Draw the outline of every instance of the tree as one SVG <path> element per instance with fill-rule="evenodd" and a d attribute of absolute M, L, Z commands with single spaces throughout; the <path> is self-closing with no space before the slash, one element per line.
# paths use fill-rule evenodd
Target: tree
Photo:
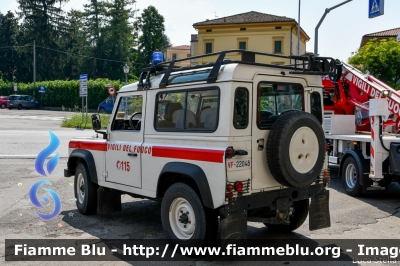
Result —
<path fill-rule="evenodd" d="M 3 17 L 1 13 L 2 21 L 0 21 L 0 45 L 6 48 L 0 49 L 0 78 L 7 81 L 13 81 L 14 79 L 15 70 L 17 62 L 17 51 L 11 46 L 14 46 L 16 42 L 16 38 L 18 33 L 18 23 L 17 19 L 11 11 L 7 11 L 9 12 L 5 15 Z"/>
<path fill-rule="evenodd" d="M 65 20 L 64 13 L 61 6 L 69 1 L 67 0 L 17 0 L 19 4 L 19 9 L 22 10 L 18 13 L 23 22 L 25 31 L 24 32 L 24 40 L 23 44 L 28 44 L 32 45 L 34 40 L 38 46 L 36 50 L 37 71 L 37 80 L 41 80 L 58 79 L 63 77 L 63 74 L 61 61 L 65 61 L 66 54 L 60 54 L 54 50 L 60 50 L 59 42 L 65 35 L 67 28 L 67 24 Z"/>
<path fill-rule="evenodd" d="M 138 39 L 138 43 L 137 62 L 143 65 L 137 65 L 136 70 L 138 72 L 140 72 L 141 68 L 145 66 L 150 64 L 153 52 L 156 51 L 161 51 L 171 45 L 168 37 L 164 33 L 165 29 L 164 24 L 164 17 L 158 13 L 157 9 L 153 6 L 149 6 L 149 7 L 143 10 L 143 12 L 136 22 L 135 26 L 140 32 L 140 36 Z"/>
<path fill-rule="evenodd" d="M 374 76 L 386 83 L 395 88 L 400 88 L 400 43 L 395 41 L 394 39 L 383 39 L 379 41 L 376 39 L 371 39 L 367 44 L 362 47 L 355 53 L 353 53 L 348 62 L 352 65 L 364 72 L 369 71 Z"/>

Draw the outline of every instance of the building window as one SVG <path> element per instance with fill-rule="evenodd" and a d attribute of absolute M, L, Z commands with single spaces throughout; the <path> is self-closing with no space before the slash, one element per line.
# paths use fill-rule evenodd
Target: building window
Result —
<path fill-rule="evenodd" d="M 239 41 L 239 49 L 247 50 L 246 49 L 246 42 L 245 41 L 241 41 L 240 43 Z"/>
<path fill-rule="evenodd" d="M 240 28 L 240 31 L 246 31 L 246 28 Z"/>
<path fill-rule="evenodd" d="M 172 56 L 172 60 L 176 60 L 177 58 L 177 54 L 173 53 Z"/>
<path fill-rule="evenodd" d="M 205 46 L 206 52 L 206 54 L 212 53 L 212 43 L 206 43 L 206 48 Z"/>
<path fill-rule="evenodd" d="M 276 30 L 281 29 L 283 28 L 280 26 L 276 26 L 275 28 Z"/>
<path fill-rule="evenodd" d="M 212 29 L 206 29 L 206 32 L 212 32 Z"/>
<path fill-rule="evenodd" d="M 276 41 L 274 41 L 274 53 L 282 53 L 282 41 L 278 40 Z"/>
<path fill-rule="evenodd" d="M 190 57 L 191 55 L 192 54 L 187 54 L 187 57 Z"/>

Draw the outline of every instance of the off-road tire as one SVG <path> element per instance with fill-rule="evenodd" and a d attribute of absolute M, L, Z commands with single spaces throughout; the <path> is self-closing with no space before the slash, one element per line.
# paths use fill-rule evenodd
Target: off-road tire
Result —
<path fill-rule="evenodd" d="M 360 183 L 362 176 L 362 172 L 361 174 L 359 170 L 360 168 L 357 162 L 352 156 L 348 156 L 345 160 L 342 167 L 342 179 L 343 185 L 347 194 L 351 196 L 358 196 L 362 195 L 363 187 Z"/>
<path fill-rule="evenodd" d="M 95 214 L 97 209 L 97 193 L 98 185 L 92 182 L 87 168 L 83 163 L 79 163 L 76 168 L 75 174 L 74 185 L 74 191 L 76 202 L 77 207 L 80 213 L 86 215 Z M 84 184 L 83 190 L 84 194 L 83 199 L 81 202 L 79 193 L 80 185 L 77 183 L 81 181 L 82 177 Z"/>
<path fill-rule="evenodd" d="M 288 233 L 295 230 L 301 226 L 305 221 L 308 215 L 309 211 L 309 199 L 306 199 L 294 202 L 293 207 L 294 207 L 294 211 L 293 215 L 289 218 L 290 222 L 288 225 L 282 224 L 272 224 L 264 223 L 265 226 L 274 231 L 286 233 Z"/>
<path fill-rule="evenodd" d="M 204 206 L 199 196 L 189 185 L 182 183 L 175 183 L 168 188 L 162 200 L 161 211 L 161 218 L 163 229 L 167 239 L 173 244 L 177 244 L 188 247 L 192 246 L 197 247 L 212 245 L 214 243 L 218 233 L 218 218 L 215 210 L 209 209 Z M 172 215 L 174 210 L 173 205 L 175 201 L 180 199 L 184 199 L 193 209 L 195 217 L 195 228 L 191 237 L 185 240 L 179 239 L 172 229 L 170 214 Z"/>
<path fill-rule="evenodd" d="M 314 182 L 321 172 L 325 158 L 325 138 L 323 130 L 320 123 L 314 115 L 305 112 L 297 111 L 291 111 L 283 114 L 275 121 L 268 136 L 266 151 L 268 167 L 276 181 L 283 185 L 288 187 L 301 188 L 307 187 Z"/>

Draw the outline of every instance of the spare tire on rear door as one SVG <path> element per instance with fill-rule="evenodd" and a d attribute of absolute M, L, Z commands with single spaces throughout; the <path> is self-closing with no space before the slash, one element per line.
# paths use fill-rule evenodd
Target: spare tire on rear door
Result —
<path fill-rule="evenodd" d="M 268 166 L 275 179 L 281 184 L 285 186 L 299 188 L 306 187 L 313 183 L 319 175 L 323 167 L 325 156 L 325 139 L 323 130 L 320 123 L 314 115 L 305 112 L 297 111 L 290 111 L 282 114 L 275 122 L 272 127 L 268 137 L 266 150 Z"/>

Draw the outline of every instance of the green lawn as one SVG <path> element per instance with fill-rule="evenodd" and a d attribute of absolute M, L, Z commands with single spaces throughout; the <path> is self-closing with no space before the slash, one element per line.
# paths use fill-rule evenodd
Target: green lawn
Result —
<path fill-rule="evenodd" d="M 92 129 L 91 114 L 88 114 L 87 119 L 86 121 L 86 114 L 84 114 L 83 119 L 82 121 L 82 114 L 75 114 L 70 117 L 64 119 L 61 125 L 62 127 L 73 128 L 88 129 Z M 105 114 L 100 114 L 101 123 L 102 129 L 106 129 L 110 116 L 111 115 Z"/>

